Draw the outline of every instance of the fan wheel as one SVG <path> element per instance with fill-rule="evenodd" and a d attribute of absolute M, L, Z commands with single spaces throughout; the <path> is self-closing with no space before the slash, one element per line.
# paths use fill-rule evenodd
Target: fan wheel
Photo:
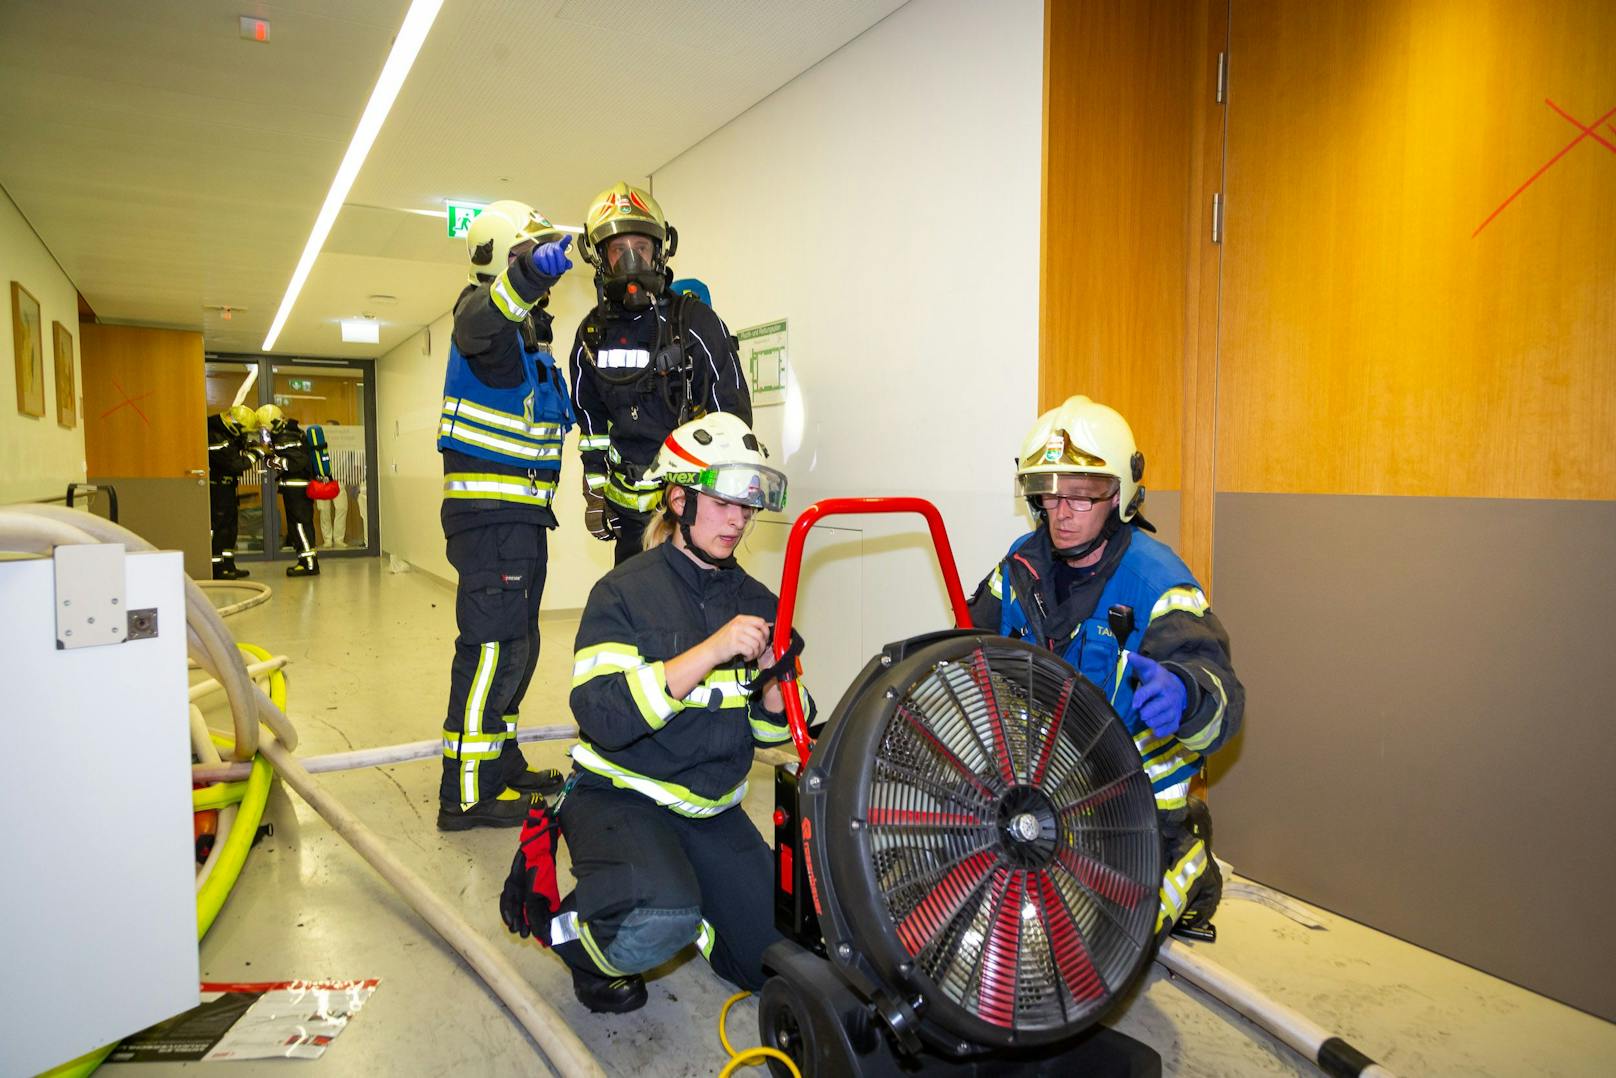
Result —
<path fill-rule="evenodd" d="M 920 647 L 857 686 L 808 766 L 825 781 L 810 811 L 824 840 L 815 849 L 824 901 L 839 912 L 824 923 L 833 955 L 846 945 L 898 997 L 923 1001 L 921 1035 L 933 1044 L 1031 1047 L 1068 1039 L 1094 1023 L 1135 978 L 1147 960 L 1157 909 L 1161 851 L 1153 794 L 1132 739 L 1099 690 L 1052 652 L 1000 637 L 956 633 Z"/>

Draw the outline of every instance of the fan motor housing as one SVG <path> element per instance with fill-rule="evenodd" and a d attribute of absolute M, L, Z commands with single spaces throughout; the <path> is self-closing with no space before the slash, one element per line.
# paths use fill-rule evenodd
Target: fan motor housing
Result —
<path fill-rule="evenodd" d="M 866 666 L 838 705 L 797 783 L 800 841 L 827 958 L 846 983 L 881 1014 L 899 1045 L 959 1057 L 997 1051 L 1022 1052 L 1070 1041 L 1094 1024 L 1138 976 L 1150 956 L 1161 874 L 1161 843 L 1150 784 L 1130 735 L 1098 689 L 1052 652 L 1006 637 L 954 629 L 892 644 Z"/>

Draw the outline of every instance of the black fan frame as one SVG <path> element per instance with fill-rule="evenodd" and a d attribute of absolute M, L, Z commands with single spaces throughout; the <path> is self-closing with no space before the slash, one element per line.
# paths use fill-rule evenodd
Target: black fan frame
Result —
<path fill-rule="evenodd" d="M 892 644 L 866 666 L 839 704 L 800 779 L 803 840 L 827 956 L 844 979 L 865 998 L 913 1015 L 919 1038 L 934 1049 L 957 1056 L 993 1048 L 1032 1048 L 1072 1039 L 1100 1019 L 1141 973 L 1153 949 L 1148 933 L 1136 940 L 1137 954 L 1129 970 L 1104 1002 L 1075 1021 L 1049 1028 L 1030 1030 L 1004 1027 L 981 1019 L 940 992 L 904 949 L 873 874 L 869 832 L 853 822 L 865 819 L 877 747 L 900 701 L 939 665 L 967 658 L 978 649 L 1029 652 L 1041 663 L 1056 662 L 1070 671 L 1085 705 L 1111 717 L 1104 735 L 1111 751 L 1130 754 L 1138 770 L 1122 781 L 1127 815 L 1141 827 L 1156 828 L 1154 800 L 1134 743 L 1097 689 L 1051 652 L 1009 638 L 967 630 L 950 630 Z M 1153 903 L 1160 878 L 1160 841 L 1150 842 L 1154 857 L 1149 895 Z"/>

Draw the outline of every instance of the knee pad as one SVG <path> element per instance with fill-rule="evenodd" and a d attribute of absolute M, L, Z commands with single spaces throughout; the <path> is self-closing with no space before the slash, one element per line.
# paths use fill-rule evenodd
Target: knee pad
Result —
<path fill-rule="evenodd" d="M 666 961 L 695 938 L 701 926 L 701 915 L 697 906 L 677 909 L 638 908 L 629 913 L 606 949 L 605 956 L 611 965 L 627 973 L 644 972 Z"/>

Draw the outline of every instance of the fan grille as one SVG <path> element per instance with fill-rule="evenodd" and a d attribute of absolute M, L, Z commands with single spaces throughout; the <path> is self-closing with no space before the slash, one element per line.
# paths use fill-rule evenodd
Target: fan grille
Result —
<path fill-rule="evenodd" d="M 1150 938 L 1157 903 L 1159 843 L 1149 786 L 1132 743 L 1096 689 L 1065 665 L 1033 649 L 985 644 L 958 658 L 935 663 L 899 697 L 878 742 L 864 822 L 876 885 L 904 950 L 947 999 L 987 1024 L 1017 1031 L 1053 1030 L 1092 1018 L 1126 983 Z"/>

